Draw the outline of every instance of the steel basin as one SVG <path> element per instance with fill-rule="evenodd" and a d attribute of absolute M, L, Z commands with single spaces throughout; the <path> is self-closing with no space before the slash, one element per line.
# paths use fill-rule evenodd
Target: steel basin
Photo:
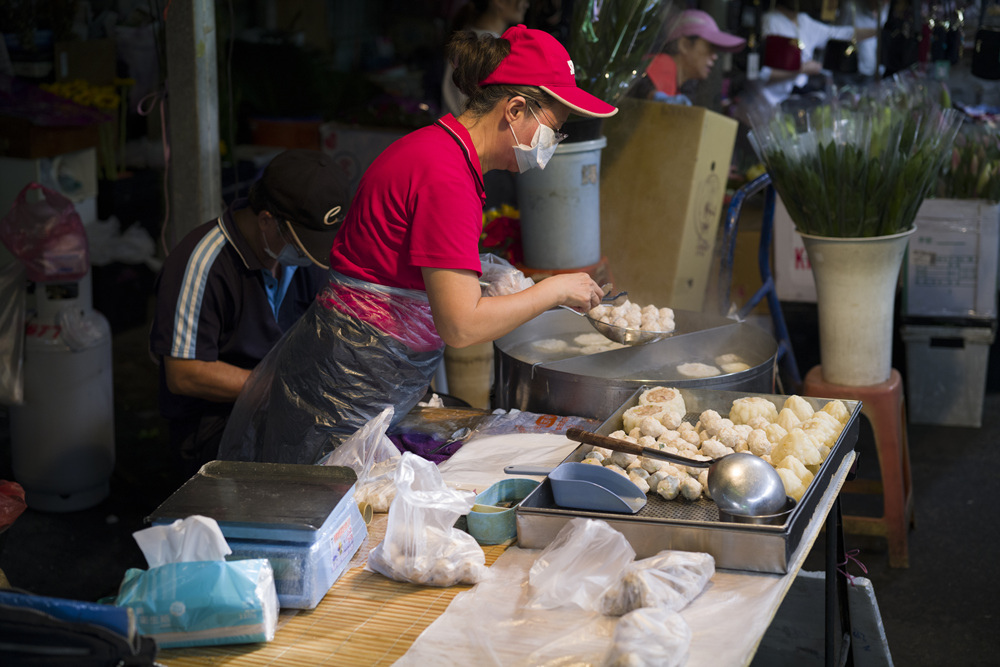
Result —
<path fill-rule="evenodd" d="M 760 393 L 773 393 L 778 345 L 774 337 L 759 327 L 704 313 L 675 310 L 677 330 L 672 337 L 653 343 L 553 361 L 539 361 L 534 355 L 525 352 L 530 343 L 544 339 L 566 337 L 595 332 L 586 319 L 560 308 L 543 314 L 496 341 L 494 347 L 494 379 L 492 404 L 494 408 L 515 409 L 545 414 L 581 416 L 601 420 L 606 419 L 642 385 L 665 385 L 687 388 L 719 389 Z M 705 378 L 689 378 L 676 371 L 677 364 L 695 361 L 711 363 L 717 356 L 729 353 L 738 355 L 751 367 L 739 372 Z"/>

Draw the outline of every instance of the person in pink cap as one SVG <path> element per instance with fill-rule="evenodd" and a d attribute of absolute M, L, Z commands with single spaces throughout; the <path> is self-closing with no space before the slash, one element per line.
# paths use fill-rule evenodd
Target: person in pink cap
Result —
<path fill-rule="evenodd" d="M 717 60 L 719 51 L 737 52 L 745 48 L 746 42 L 743 38 L 721 31 L 713 18 L 705 11 L 691 9 L 681 12 L 671 25 L 663 52 L 653 57 L 646 71 L 647 78 L 652 85 L 649 97 L 674 103 L 691 104 L 684 92 L 685 85 L 707 79 Z"/>
<path fill-rule="evenodd" d="M 461 31 L 449 42 L 449 57 L 455 65 L 454 83 L 469 99 L 459 117 L 448 114 L 392 143 L 365 171 L 330 253 L 329 285 L 267 360 L 268 374 L 240 399 L 256 404 L 237 406 L 239 412 L 252 415 L 227 428 L 219 458 L 313 464 L 389 406 L 397 422 L 424 396 L 442 358 L 445 345 L 460 348 L 497 339 L 557 305 L 585 311 L 599 304 L 603 291 L 587 273 L 558 274 L 534 284 L 520 276 L 517 291 L 487 296 L 479 282 L 483 271 L 479 251 L 485 196 L 483 175 L 492 169 L 518 172 L 545 167 L 564 135 L 560 130 L 570 114 L 597 117 L 612 117 L 618 110 L 576 86 L 573 61 L 565 49 L 551 34 L 516 24 L 498 37 Z"/>

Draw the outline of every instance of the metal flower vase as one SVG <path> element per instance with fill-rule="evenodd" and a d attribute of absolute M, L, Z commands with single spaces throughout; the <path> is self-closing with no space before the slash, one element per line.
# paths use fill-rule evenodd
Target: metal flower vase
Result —
<path fill-rule="evenodd" d="M 802 234 L 803 242 L 809 257 L 816 286 L 820 334 L 820 355 L 823 379 L 830 383 L 849 386 L 864 386 L 882 383 L 889 379 L 892 368 L 893 323 L 896 288 L 903 256 L 910 236 L 916 230 L 886 236 L 854 238 L 826 237 Z"/>

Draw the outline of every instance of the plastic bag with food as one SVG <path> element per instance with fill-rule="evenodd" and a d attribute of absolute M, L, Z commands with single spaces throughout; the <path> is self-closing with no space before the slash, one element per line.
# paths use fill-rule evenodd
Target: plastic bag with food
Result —
<path fill-rule="evenodd" d="M 551 543 L 541 553 L 529 571 L 529 609 L 552 609 L 567 606 L 576 606 L 588 611 L 600 611 L 601 601 L 606 591 L 620 581 L 623 572 L 634 560 L 635 552 L 624 536 L 604 521 L 591 519 L 574 518 L 562 528 Z"/>
<path fill-rule="evenodd" d="M 626 569 L 620 581 L 606 592 L 602 600 L 602 613 L 614 616 L 621 616 L 639 608 L 657 607 L 671 611 L 680 611 L 703 590 L 715 571 L 714 557 L 706 553 L 665 550 L 651 557 L 633 562 Z"/>
<path fill-rule="evenodd" d="M 372 548 L 366 567 L 397 581 L 445 587 L 460 583 L 478 583 L 488 576 L 483 550 L 472 536 L 454 527 L 456 520 L 470 511 L 474 503 L 475 492 L 452 489 L 446 486 L 435 464 L 406 451 L 402 456 L 395 477 L 397 492 L 389 510 L 384 541 Z"/>
<path fill-rule="evenodd" d="M 386 435 L 395 410 L 391 405 L 347 438 L 342 445 L 325 456 L 317 463 L 321 465 L 350 467 L 357 475 L 354 496 L 355 500 L 359 505 L 363 503 L 369 504 L 374 512 L 387 512 L 396 493 L 395 472 L 400 460 L 399 451 Z"/>
<path fill-rule="evenodd" d="M 601 667 L 679 667 L 686 664 L 689 656 L 692 633 L 691 629 L 677 612 L 661 608 L 643 608 L 631 612 L 622 617 L 616 625 L 612 646 L 603 662 Z"/>

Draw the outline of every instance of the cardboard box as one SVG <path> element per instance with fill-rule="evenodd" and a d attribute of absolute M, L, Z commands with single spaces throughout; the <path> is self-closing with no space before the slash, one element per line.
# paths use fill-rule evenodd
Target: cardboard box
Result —
<path fill-rule="evenodd" d="M 780 301 L 816 303 L 816 288 L 809 259 L 800 234 L 796 230 L 794 223 L 780 197 L 776 195 L 773 228 L 773 271 L 776 292 Z"/>
<path fill-rule="evenodd" d="M 600 198 L 602 253 L 607 256 L 618 287 L 629 291 L 632 302 L 696 311 L 703 310 L 726 186 L 738 124 L 735 120 L 702 108 L 630 99 L 623 100 L 618 114 L 604 121 L 604 133 L 608 141 L 602 156 Z"/>
<path fill-rule="evenodd" d="M 405 135 L 409 131 L 401 129 L 351 126 L 331 122 L 320 126 L 321 150 L 330 155 L 338 162 L 348 175 L 352 197 L 356 190 L 362 175 L 378 155 L 397 139 Z"/>
<path fill-rule="evenodd" d="M 54 45 L 55 77 L 57 81 L 63 81 L 81 79 L 95 85 L 113 85 L 116 74 L 116 54 L 114 41 L 110 39 L 58 42 Z"/>
<path fill-rule="evenodd" d="M 915 221 L 916 230 L 910 239 L 904 261 L 903 313 L 908 316 L 921 316 L 947 318 L 996 318 L 997 266 L 1000 244 L 1000 205 L 982 200 L 927 199 L 922 203 Z"/>

